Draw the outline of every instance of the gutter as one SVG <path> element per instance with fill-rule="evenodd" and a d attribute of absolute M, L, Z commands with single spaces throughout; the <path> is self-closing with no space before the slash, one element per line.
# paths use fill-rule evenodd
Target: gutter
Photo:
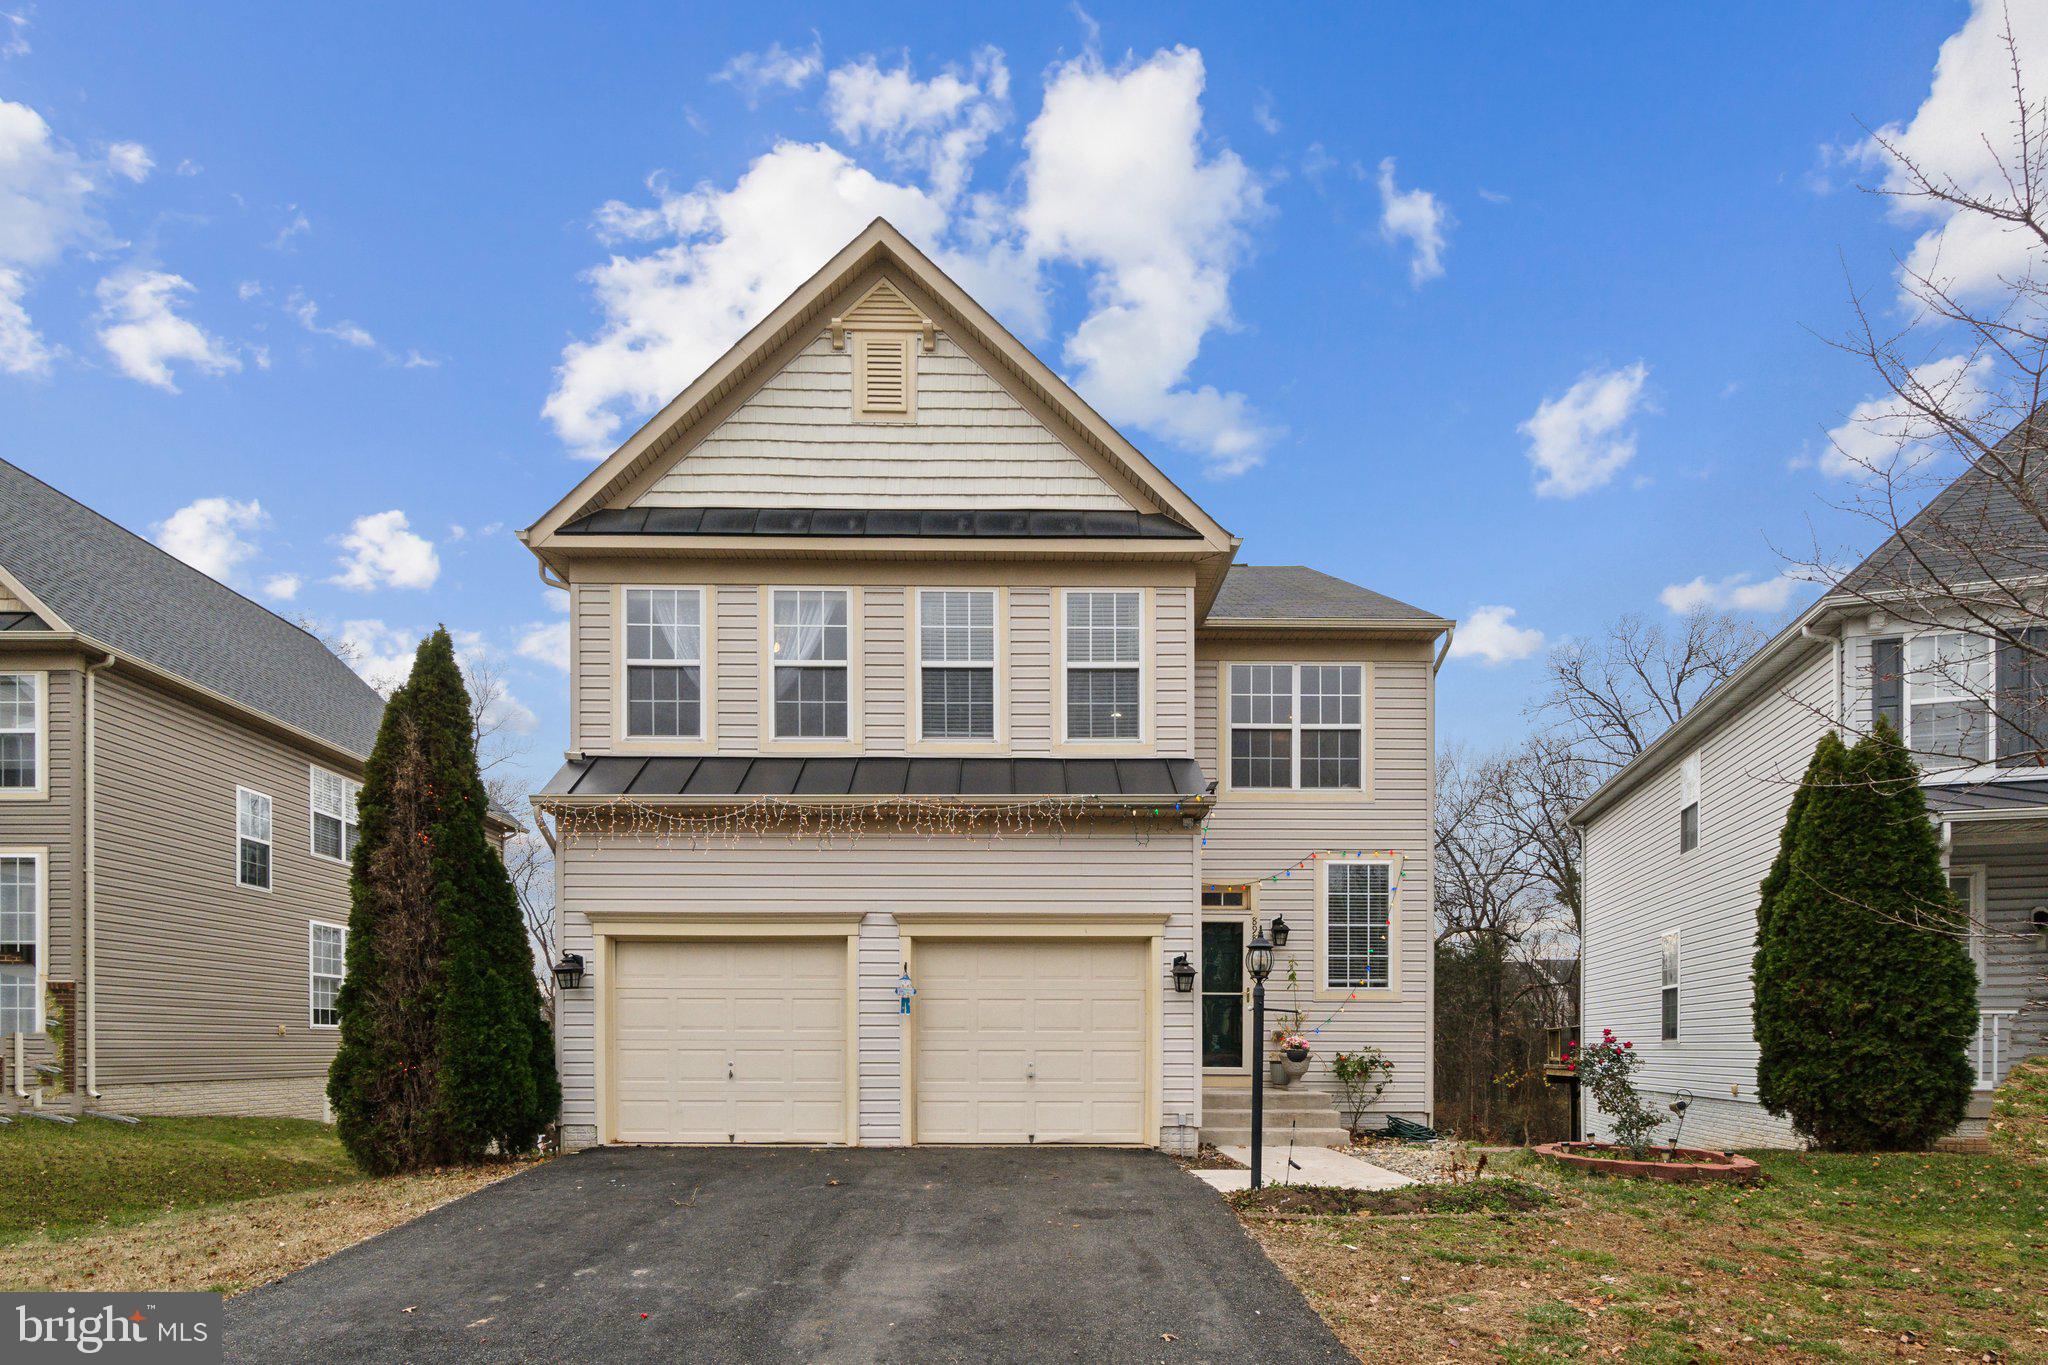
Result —
<path fill-rule="evenodd" d="M 96 820 L 96 675 L 116 663 L 116 656 L 110 652 L 98 662 L 88 665 L 83 673 L 84 685 L 82 734 L 85 816 L 85 838 L 82 852 L 83 874 L 82 920 L 86 1061 L 86 1094 L 95 1101 L 101 1097 L 97 1084 L 97 1065 L 96 866 L 97 841 Z"/>
<path fill-rule="evenodd" d="M 1455 623 L 1446 628 L 1442 646 L 1432 665 L 1432 677 L 1437 675 L 1447 660 L 1455 635 Z"/>

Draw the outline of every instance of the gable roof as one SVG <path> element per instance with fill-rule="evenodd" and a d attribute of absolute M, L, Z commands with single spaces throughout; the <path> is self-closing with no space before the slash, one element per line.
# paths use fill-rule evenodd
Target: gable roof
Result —
<path fill-rule="evenodd" d="M 314 636 L 4 460 L 0 460 L 0 567 L 57 620 L 44 626 L 74 632 L 360 756 L 367 756 L 375 740 L 384 700 Z M 36 628 L 17 624 L 10 631 Z"/>
<path fill-rule="evenodd" d="M 753 380 L 768 360 L 793 339 L 825 329 L 830 320 L 825 310 L 869 270 L 885 262 L 899 272 L 907 283 L 931 299 L 944 327 L 955 328 L 994 357 L 1017 383 L 1066 419 L 1094 455 L 1157 500 L 1160 508 L 1192 529 L 1221 554 L 1234 549 L 1235 539 L 1085 401 L 885 219 L 876 219 L 614 452 L 523 534 L 530 547 L 546 544 L 568 523 L 608 507 L 721 401 Z"/>
<path fill-rule="evenodd" d="M 1449 626 L 1448 619 L 1306 566 L 1292 565 L 1270 566 L 1232 565 L 1202 624 L 1212 627 L 1236 623 L 1266 623 L 1401 624 Z"/>

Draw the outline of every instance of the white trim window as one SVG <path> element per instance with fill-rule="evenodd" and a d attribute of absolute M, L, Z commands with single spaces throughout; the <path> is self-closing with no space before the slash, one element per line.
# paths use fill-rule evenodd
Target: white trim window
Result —
<path fill-rule="evenodd" d="M 1363 666 L 1358 664 L 1303 664 L 1246 663 L 1229 665 L 1230 787 L 1248 790 L 1362 790 L 1364 769 Z"/>
<path fill-rule="evenodd" d="M 693 588 L 627 588 L 625 598 L 626 733 L 628 738 L 700 738 L 703 733 L 703 593 Z"/>
<path fill-rule="evenodd" d="M 346 926 L 318 921 L 310 921 L 309 926 L 309 1025 L 315 1028 L 339 1027 L 338 994 L 345 977 Z"/>
<path fill-rule="evenodd" d="M 1076 590 L 1065 593 L 1065 737 L 1070 740 L 1136 740 L 1142 732 L 1142 592 L 1138 590 Z"/>
<path fill-rule="evenodd" d="M 996 593 L 992 590 L 920 589 L 919 594 L 920 737 L 933 740 L 993 740 L 996 732 Z"/>
<path fill-rule="evenodd" d="M 236 881 L 238 885 L 267 891 L 272 888 L 273 815 L 271 798 L 265 794 L 241 787 L 236 787 L 237 821 Z"/>
<path fill-rule="evenodd" d="M 846 739 L 850 732 L 850 591 L 843 589 L 776 589 L 772 597 L 773 735 L 775 739 Z"/>
<path fill-rule="evenodd" d="M 1700 841 L 1701 799 L 1701 757 L 1696 753 L 1686 757 L 1681 764 L 1679 773 L 1680 789 L 1679 831 L 1680 853 L 1686 853 L 1695 849 Z"/>
<path fill-rule="evenodd" d="M 0 674 L 0 791 L 35 791 L 41 784 L 41 700 L 38 689 L 39 675 L 34 673 Z"/>
<path fill-rule="evenodd" d="M 359 840 L 358 807 L 362 783 L 325 769 L 314 767 L 310 771 L 310 806 L 311 852 L 317 857 L 343 862 L 351 860 Z"/>
<path fill-rule="evenodd" d="M 1663 1041 L 1677 1041 L 1680 1035 L 1680 933 L 1676 929 L 1663 934 L 1660 939 L 1660 1036 Z"/>
<path fill-rule="evenodd" d="M 1335 990 L 1386 989 L 1392 988 L 1393 866 L 1385 861 L 1330 861 L 1325 868 L 1324 942 L 1324 987 Z"/>
<path fill-rule="evenodd" d="M 1902 707 L 1907 721 L 1907 747 L 1915 752 L 1975 763 L 1990 762 L 1995 749 L 1990 702 L 1994 685 L 1993 641 L 1957 631 L 1916 635 L 1906 641 Z"/>
<path fill-rule="evenodd" d="M 42 988 L 45 917 L 43 894 L 43 858 L 36 852 L 10 852 L 0 856 L 0 1036 L 16 1033 L 35 1034 L 43 1030 Z"/>

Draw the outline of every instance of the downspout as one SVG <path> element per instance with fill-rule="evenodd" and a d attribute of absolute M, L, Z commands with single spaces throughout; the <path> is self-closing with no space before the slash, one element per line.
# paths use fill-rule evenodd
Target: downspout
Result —
<path fill-rule="evenodd" d="M 85 815 L 85 835 L 83 853 L 83 895 L 81 907 L 85 1013 L 86 1093 L 93 1100 L 101 1098 L 97 1083 L 96 855 L 97 851 L 96 822 L 96 674 L 115 663 L 115 656 L 111 654 L 84 669 L 82 737 Z"/>
<path fill-rule="evenodd" d="M 1455 637 L 1455 623 L 1446 628 L 1443 644 L 1432 666 L 1432 674 L 1433 678 L 1440 671 L 1447 659 L 1453 641 Z"/>
<path fill-rule="evenodd" d="M 1839 631 L 1825 636 L 1815 630 L 1811 624 L 1801 625 L 1800 634 L 1805 639 L 1828 639 L 1831 650 L 1832 709 L 1831 721 L 1838 734 L 1846 725 L 1845 643 Z"/>
<path fill-rule="evenodd" d="M 551 566 L 537 556 L 537 573 L 543 583 L 548 587 L 569 592 L 570 586 L 566 580 L 554 575 Z"/>

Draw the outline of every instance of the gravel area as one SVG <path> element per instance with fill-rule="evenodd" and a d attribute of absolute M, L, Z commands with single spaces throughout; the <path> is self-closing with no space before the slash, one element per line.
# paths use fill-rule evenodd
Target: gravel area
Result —
<path fill-rule="evenodd" d="M 1424 1183 L 1439 1183 L 1470 1175 L 1479 1160 L 1459 1141 L 1444 1139 L 1429 1143 L 1412 1144 L 1382 1139 L 1367 1139 L 1338 1149 L 1359 1159 Z"/>

